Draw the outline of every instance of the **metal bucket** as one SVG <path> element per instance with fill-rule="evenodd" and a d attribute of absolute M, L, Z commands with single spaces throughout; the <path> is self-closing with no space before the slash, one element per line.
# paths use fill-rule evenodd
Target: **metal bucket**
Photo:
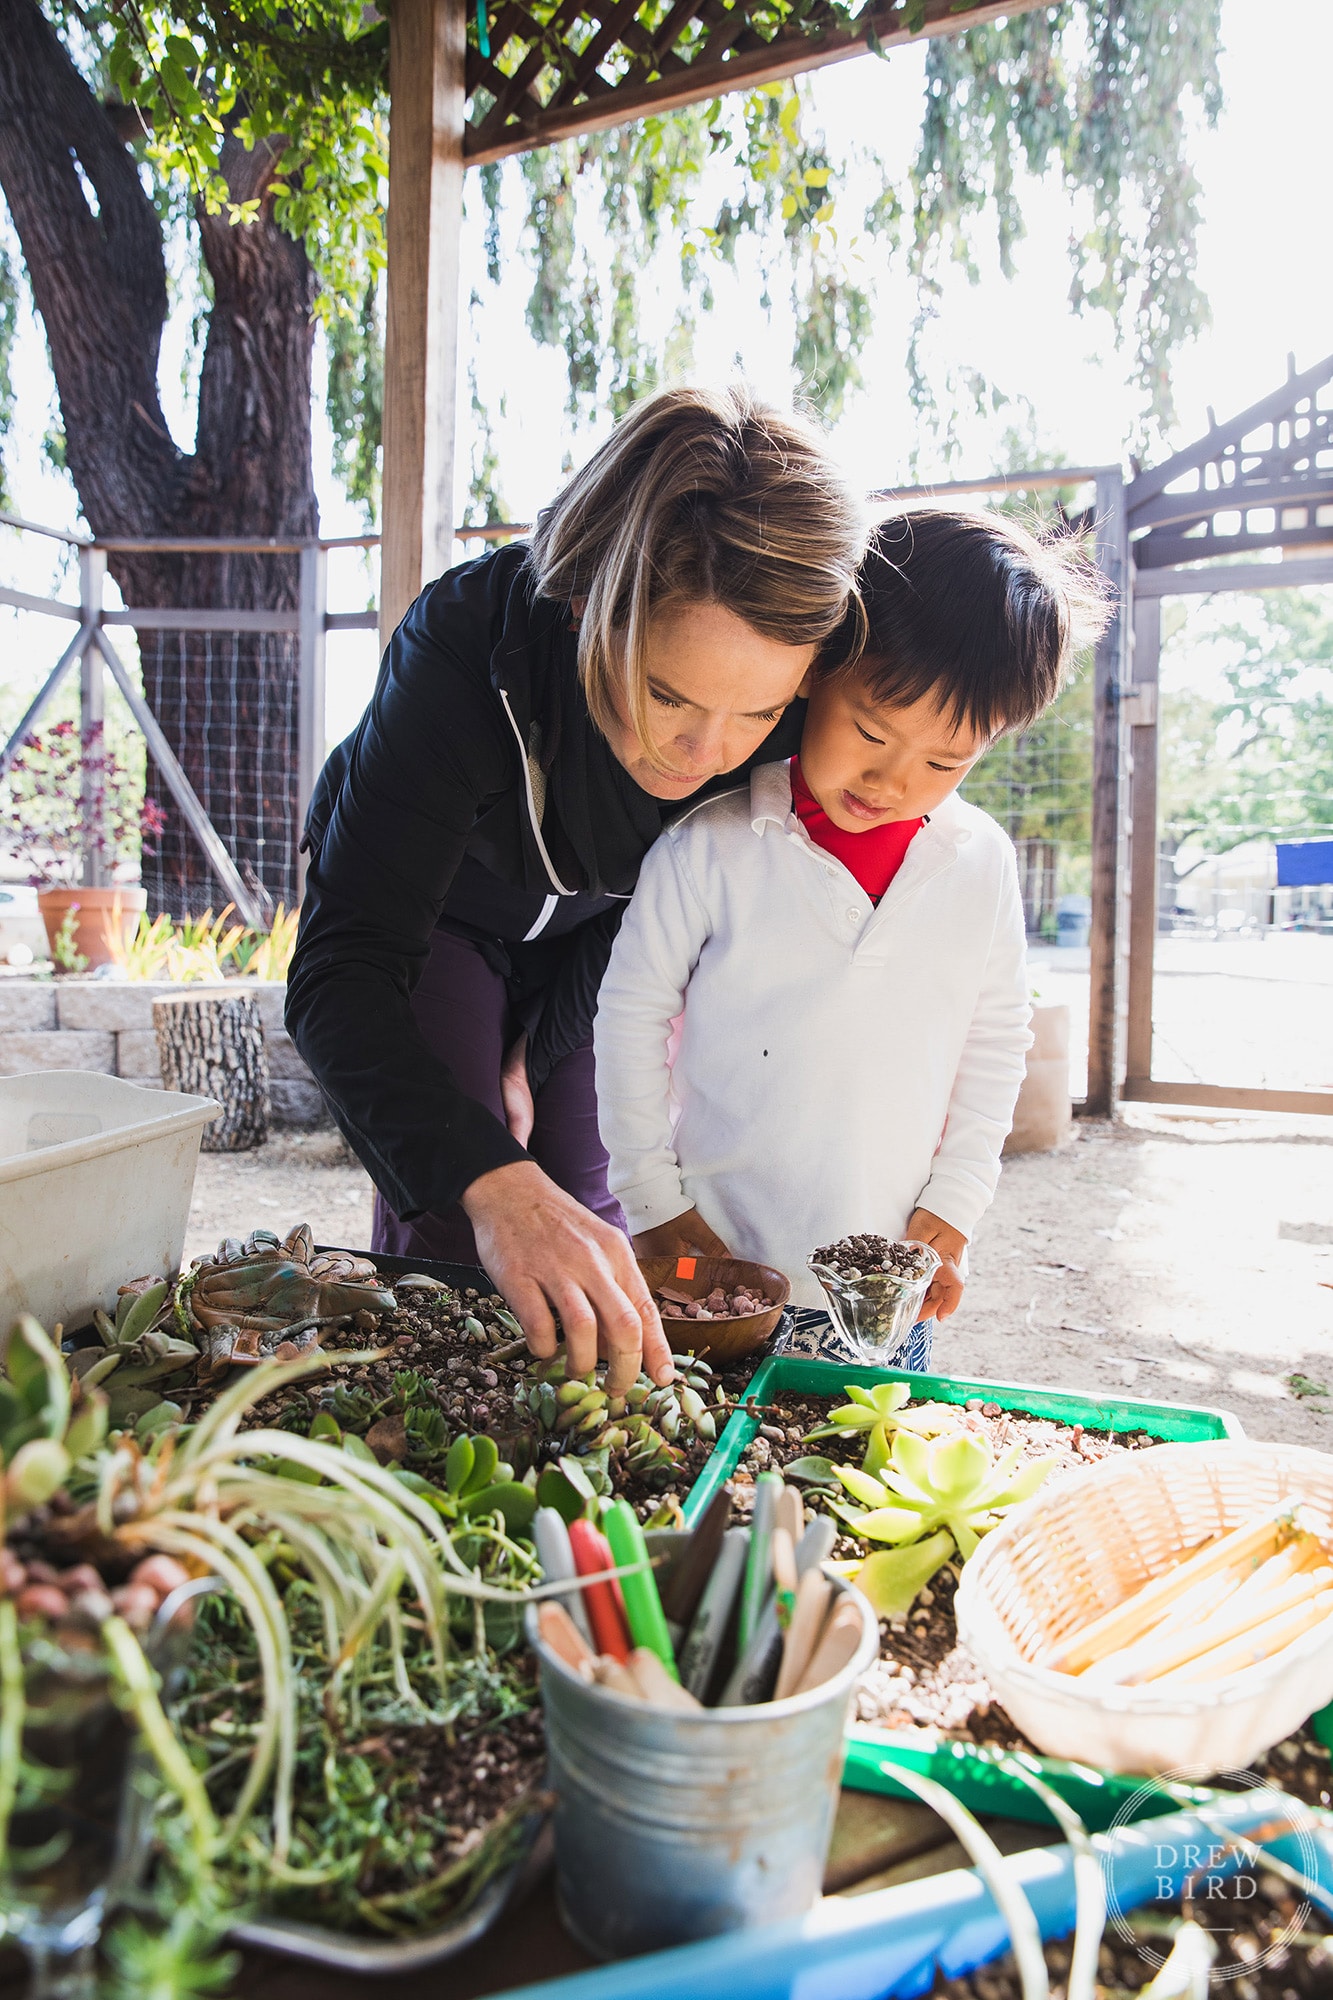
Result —
<path fill-rule="evenodd" d="M 528 1636 L 539 1656 L 551 1787 L 556 1793 L 555 1836 L 559 1894 L 564 1923 L 580 1944 L 600 1958 L 622 1957 L 779 1920 L 811 1906 L 820 1892 L 844 1757 L 844 1729 L 854 1684 L 878 1654 L 878 1628 L 870 1605 L 858 1596 L 865 1626 L 856 1656 L 838 1676 L 807 1693 L 764 1705 L 685 1712 L 657 1707 L 586 1683 L 539 1642 L 534 1609 L 528 1609 Z"/>

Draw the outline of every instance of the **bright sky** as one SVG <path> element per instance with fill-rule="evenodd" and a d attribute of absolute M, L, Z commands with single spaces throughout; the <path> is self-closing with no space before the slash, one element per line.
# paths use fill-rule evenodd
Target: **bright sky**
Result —
<path fill-rule="evenodd" d="M 1333 347 L 1333 277 L 1322 248 L 1327 228 L 1320 195 L 1327 183 L 1327 77 L 1333 70 L 1333 10 L 1326 0 L 1222 0 L 1225 111 L 1216 131 L 1198 133 L 1193 148 L 1205 196 L 1199 279 L 1212 304 L 1213 326 L 1177 360 L 1178 444 L 1204 429 L 1208 404 L 1223 419 L 1268 392 L 1285 377 L 1288 351 L 1307 367 Z M 1133 431 L 1138 402 L 1104 317 L 1075 319 L 1069 311 L 1067 242 L 1079 216 L 1057 184 L 1023 190 L 1028 236 L 1018 249 L 1018 278 L 1006 284 L 983 236 L 982 282 L 972 289 L 960 274 L 948 284 L 934 359 L 937 380 L 949 361 L 977 366 L 1012 397 L 1031 399 L 1041 447 L 1073 463 L 1118 462 Z M 507 185 L 505 282 L 475 317 L 469 337 L 487 407 L 507 410 L 496 427 L 510 517 L 525 519 L 558 484 L 563 454 L 586 455 L 600 432 L 569 432 L 562 356 L 533 346 L 521 324 L 531 273 L 519 256 L 516 168 L 510 164 Z M 853 398 L 834 438 L 850 470 L 869 486 L 907 478 L 914 440 L 903 363 L 914 300 L 906 279 L 890 268 L 878 280 L 876 329 L 863 363 L 869 387 Z M 911 47 L 882 62 L 868 56 L 824 71 L 810 80 L 807 120 L 832 132 L 872 132 L 893 170 L 905 170 L 914 150 L 921 105 L 922 51 Z M 762 390 L 789 395 L 791 326 L 780 310 L 769 325 L 759 307 L 756 272 L 744 266 L 737 279 L 716 282 L 717 309 L 698 340 L 696 376 L 724 380 L 740 360 Z M 32 518 L 71 525 L 77 512 L 67 480 L 50 469 L 39 447 L 56 410 L 40 327 L 27 321 L 17 354 L 18 431 L 5 448 L 17 508 Z M 330 739 L 355 719 L 373 672 L 373 649 L 344 634 L 331 650 Z M 183 442 L 193 419 L 180 377 L 188 311 L 170 328 L 162 364 L 164 404 Z M 320 423 L 316 446 L 324 531 L 333 534 L 361 528 L 330 475 L 328 430 Z M 27 537 L 22 554 L 10 544 L 0 554 L 7 577 L 22 561 L 27 588 L 39 588 L 49 573 L 51 545 L 36 549 Z M 486 292 L 476 200 L 472 201 L 464 287 Z M 999 427 L 970 435 L 960 472 L 990 471 Z M 366 579 L 349 568 L 335 588 L 342 603 L 365 602 Z M 670 285 L 647 288 L 648 310 L 670 316 Z M 844 212 L 852 218 L 864 208 L 866 185 L 849 189 Z"/>

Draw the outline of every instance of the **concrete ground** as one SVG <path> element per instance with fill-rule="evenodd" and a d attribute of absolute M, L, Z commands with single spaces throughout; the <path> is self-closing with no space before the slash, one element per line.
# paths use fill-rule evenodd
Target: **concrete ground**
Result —
<path fill-rule="evenodd" d="M 1007 1161 L 997 1200 L 979 1230 L 964 1304 L 936 1339 L 936 1365 L 945 1370 L 1165 1401 L 1224 1406 L 1239 1415 L 1249 1435 L 1333 1448 L 1333 1120 L 1280 1121 L 1252 1116 L 1178 1116 L 1134 1107 L 1120 1124 L 1079 1123 L 1072 1143 L 1058 1152 Z M 221 1236 L 309 1221 L 320 1242 L 363 1248 L 370 1239 L 371 1184 L 335 1135 L 322 1133 L 276 1138 L 256 1154 L 200 1157 L 186 1257 L 214 1248 Z"/>

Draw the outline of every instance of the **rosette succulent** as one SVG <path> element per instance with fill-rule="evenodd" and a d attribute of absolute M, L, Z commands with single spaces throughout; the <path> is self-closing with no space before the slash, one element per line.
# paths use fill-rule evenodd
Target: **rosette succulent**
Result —
<path fill-rule="evenodd" d="M 965 1562 L 1006 1512 L 1036 1492 L 1057 1462 L 1053 1456 L 1021 1463 L 1022 1445 L 1011 1446 L 997 1459 L 987 1438 L 962 1427 L 931 1441 L 901 1427 L 895 1433 L 887 1463 L 877 1472 L 837 1465 L 833 1473 L 860 1510 L 835 1501 L 834 1510 L 857 1538 L 894 1545 L 890 1550 L 870 1555 L 853 1577 L 881 1617 L 905 1612 L 918 1591 L 955 1551 Z"/>

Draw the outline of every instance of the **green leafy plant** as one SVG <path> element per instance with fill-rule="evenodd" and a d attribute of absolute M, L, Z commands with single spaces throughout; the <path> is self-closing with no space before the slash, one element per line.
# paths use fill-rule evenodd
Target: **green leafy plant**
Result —
<path fill-rule="evenodd" d="M 711 1366 L 692 1355 L 675 1356 L 676 1380 L 661 1388 L 643 1373 L 623 1396 L 609 1396 L 605 1388 L 605 1363 L 583 1377 L 567 1377 L 563 1354 L 553 1362 L 535 1367 L 514 1393 L 515 1414 L 530 1424 L 546 1454 L 575 1453 L 594 1462 L 601 1458 L 603 1472 L 613 1456 L 621 1473 L 663 1486 L 684 1466 L 685 1456 L 679 1441 L 692 1435 L 713 1443 L 717 1434 L 717 1416 L 726 1412 L 726 1394 L 713 1382 Z"/>
<path fill-rule="evenodd" d="M 52 958 L 61 971 L 76 975 L 86 971 L 90 960 L 77 949 L 77 936 L 79 913 L 79 904 L 71 904 L 67 908 L 51 944 Z"/>
<path fill-rule="evenodd" d="M 93 1313 L 100 1344 L 77 1348 L 69 1358 L 69 1368 L 86 1390 L 106 1386 L 112 1424 L 136 1423 L 162 1402 L 161 1382 L 197 1368 L 200 1353 L 195 1341 L 172 1332 L 169 1300 L 172 1288 L 168 1279 L 149 1284 L 137 1291 L 127 1287 L 120 1294 L 114 1319 L 99 1308 Z"/>
<path fill-rule="evenodd" d="M 15 1325 L 2 1345 L 3 1371 L 0 1375 L 0 1541 L 8 1525 L 44 1503 L 63 1487 L 73 1466 L 99 1447 L 107 1430 L 107 1399 L 97 1392 L 81 1394 L 76 1407 L 62 1355 L 37 1322 L 25 1314 Z"/>
<path fill-rule="evenodd" d="M 997 1525 L 1005 1512 L 1037 1491 L 1056 1462 L 1052 1457 L 1021 1464 L 1022 1446 L 1013 1445 L 996 1460 L 987 1438 L 962 1429 L 930 1442 L 901 1427 L 895 1434 L 888 1461 L 877 1474 L 846 1466 L 835 1466 L 835 1477 L 864 1512 L 836 1502 L 833 1509 L 858 1538 L 894 1545 L 867 1558 L 853 1578 L 882 1618 L 905 1613 L 920 1588 L 956 1551 L 966 1562 L 984 1534 Z"/>

